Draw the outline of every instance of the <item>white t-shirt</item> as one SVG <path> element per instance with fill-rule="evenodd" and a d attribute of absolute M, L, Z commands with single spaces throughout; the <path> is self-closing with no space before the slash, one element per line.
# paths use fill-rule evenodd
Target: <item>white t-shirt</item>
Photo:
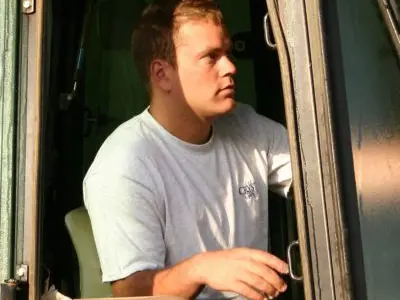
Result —
<path fill-rule="evenodd" d="M 107 139 L 100 149 L 83 182 L 84 201 L 91 220 L 103 276 L 105 282 L 121 279 L 141 270 L 161 268 L 171 266 L 202 251 L 224 249 L 236 247 L 248 247 L 268 250 L 268 188 L 282 195 L 288 192 L 292 179 L 287 134 L 283 126 L 258 114 L 249 105 L 239 104 L 233 112 L 218 119 L 213 125 L 213 135 L 206 144 L 198 145 L 186 143 L 172 135 L 156 122 L 147 110 L 118 127 Z M 198 298 L 213 298 L 230 297 L 230 293 L 220 294 L 206 287 Z"/>

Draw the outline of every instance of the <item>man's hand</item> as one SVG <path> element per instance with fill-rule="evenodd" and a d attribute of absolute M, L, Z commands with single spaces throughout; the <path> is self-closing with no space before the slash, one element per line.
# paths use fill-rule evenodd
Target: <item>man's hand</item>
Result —
<path fill-rule="evenodd" d="M 267 297 L 271 298 L 275 298 L 287 289 L 286 283 L 281 279 L 280 274 L 288 274 L 288 265 L 283 261 L 269 253 L 259 250 L 243 248 L 235 248 L 237 249 L 209 252 L 199 255 L 196 266 L 196 272 L 200 282 L 207 285 L 216 290 L 234 292 L 251 299 L 256 300 L 261 300 Z"/>
<path fill-rule="evenodd" d="M 278 258 L 264 251 L 245 248 L 235 248 L 235 249 L 207 252 L 196 255 L 174 266 L 162 270 L 144 271 L 137 272 L 125 278 L 112 283 L 113 295 L 117 297 L 162 295 L 181 296 L 187 299 L 196 297 L 206 285 L 216 290 L 233 292 L 254 300 L 262 300 L 266 298 L 274 298 L 287 289 L 286 283 L 280 278 L 280 274 L 288 274 L 288 265 Z"/>

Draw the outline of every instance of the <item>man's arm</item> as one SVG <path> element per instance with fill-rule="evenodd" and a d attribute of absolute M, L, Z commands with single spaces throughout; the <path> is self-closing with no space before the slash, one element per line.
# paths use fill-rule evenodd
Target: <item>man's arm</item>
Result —
<path fill-rule="evenodd" d="M 170 268 L 161 270 L 154 270 L 140 271 L 133 274 L 124 279 L 116 281 L 112 283 L 112 292 L 115 297 L 141 296 L 162 295 L 174 295 L 181 296 L 188 299 L 191 298 L 195 298 L 201 291 L 204 285 L 200 282 L 201 280 L 195 271 L 199 258 L 196 256 Z"/>
<path fill-rule="evenodd" d="M 284 281 L 280 278 L 280 274 L 288 274 L 288 265 L 276 257 L 270 254 L 260 250 L 241 248 L 234 249 L 202 253 L 184 261 L 171 268 L 155 271 L 140 271 L 122 280 L 119 280 L 112 283 L 113 295 L 121 297 L 128 296 L 141 296 L 164 295 L 180 296 L 187 298 L 195 298 L 201 291 L 202 287 L 207 285 L 216 290 L 234 292 L 250 299 L 261 300 L 267 295 L 271 297 L 276 297 L 281 293 L 285 291 L 287 287 Z"/>
<path fill-rule="evenodd" d="M 250 299 L 261 300 L 267 295 L 275 296 L 286 289 L 286 285 L 279 274 L 287 274 L 287 264 L 276 257 L 263 251 L 243 248 L 201 253 L 171 267 L 163 269 L 166 252 L 163 234 L 163 227 L 165 222 L 162 204 L 158 203 L 157 198 L 152 187 L 156 186 L 151 177 L 143 166 L 139 164 L 119 164 L 119 170 L 110 168 L 107 172 L 97 170 L 96 174 L 85 180 L 84 189 L 85 203 L 89 213 L 103 274 L 103 281 L 112 282 L 112 288 L 115 296 L 145 296 L 162 295 L 181 296 L 187 298 L 193 298 L 201 291 L 201 287 L 206 285 L 215 290 L 234 292 Z M 125 170 L 121 175 L 123 167 L 135 170 L 134 178 L 129 177 L 129 172 Z M 148 271 L 157 269 L 160 271 Z"/>
<path fill-rule="evenodd" d="M 281 196 L 291 199 L 292 197 L 292 173 L 290 153 L 288 135 L 287 131 L 281 124 L 275 123 L 271 123 L 270 126 L 271 133 L 269 138 L 268 153 L 268 178 L 269 189 Z"/>

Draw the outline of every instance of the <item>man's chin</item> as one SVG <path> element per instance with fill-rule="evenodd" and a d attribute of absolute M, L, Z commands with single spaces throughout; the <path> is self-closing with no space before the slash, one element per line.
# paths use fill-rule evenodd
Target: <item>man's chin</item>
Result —
<path fill-rule="evenodd" d="M 235 98 L 228 98 L 226 99 L 224 104 L 226 104 L 224 108 L 225 108 L 223 114 L 229 113 L 234 110 L 236 106 L 236 102 Z"/>
<path fill-rule="evenodd" d="M 236 105 L 236 102 L 234 98 L 230 98 L 228 99 L 224 99 L 224 102 L 219 104 L 212 113 L 213 115 L 213 117 L 217 117 L 225 115 L 231 112 L 235 109 Z"/>

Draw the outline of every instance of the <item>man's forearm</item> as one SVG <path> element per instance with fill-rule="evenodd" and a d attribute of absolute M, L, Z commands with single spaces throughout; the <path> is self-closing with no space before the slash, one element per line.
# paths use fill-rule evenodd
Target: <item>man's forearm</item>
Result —
<path fill-rule="evenodd" d="M 200 292 L 203 287 L 203 279 L 198 271 L 201 258 L 201 254 L 192 258 L 186 260 L 172 267 L 163 270 L 145 271 L 138 272 L 122 280 L 112 283 L 112 288 L 113 296 L 117 297 L 138 296 L 169 295 L 174 296 L 181 296 L 187 298 L 195 298 Z"/>

